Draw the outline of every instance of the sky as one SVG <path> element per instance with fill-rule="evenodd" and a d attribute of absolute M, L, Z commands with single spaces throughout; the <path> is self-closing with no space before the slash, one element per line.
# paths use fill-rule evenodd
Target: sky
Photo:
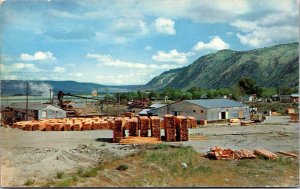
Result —
<path fill-rule="evenodd" d="M 229 49 L 241 51 L 270 46 L 279 44 L 299 41 L 299 0 L 159 0 L 4 0 L 0 0 L 1 56 L 0 69 L 1 73 L 0 80 L 72 80 L 82 82 L 90 82 L 108 85 L 133 85 L 146 84 L 154 77 L 168 70 L 186 66 L 190 64 L 201 56 L 224 49 Z"/>

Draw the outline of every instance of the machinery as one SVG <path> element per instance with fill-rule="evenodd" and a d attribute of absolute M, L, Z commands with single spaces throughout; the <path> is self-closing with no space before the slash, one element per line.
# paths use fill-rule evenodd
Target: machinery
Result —
<path fill-rule="evenodd" d="M 254 114 L 250 114 L 250 119 L 255 122 L 261 123 L 262 122 L 266 119 L 265 118 L 262 113 L 256 113 Z"/>

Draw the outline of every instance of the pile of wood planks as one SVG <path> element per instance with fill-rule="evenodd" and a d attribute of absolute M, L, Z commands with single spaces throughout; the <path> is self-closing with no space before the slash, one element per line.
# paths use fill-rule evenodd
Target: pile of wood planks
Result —
<path fill-rule="evenodd" d="M 160 122 L 160 118 L 157 116 L 153 116 L 151 117 L 150 118 L 151 132 L 151 136 L 157 138 L 159 140 L 161 140 L 161 135 Z"/>
<path fill-rule="evenodd" d="M 189 137 L 188 132 L 187 119 L 188 121 L 187 117 L 181 116 L 175 116 L 175 120 L 176 134 L 176 140 L 179 141 L 188 141 Z"/>
<path fill-rule="evenodd" d="M 247 149 L 239 149 L 241 150 L 236 150 L 234 151 L 234 155 L 235 159 L 253 159 L 257 157 L 249 150 Z"/>
<path fill-rule="evenodd" d="M 155 137 L 132 137 L 130 136 L 122 139 L 121 139 L 119 143 L 122 144 L 158 144 L 162 142 Z"/>
<path fill-rule="evenodd" d="M 120 142 L 123 136 L 122 121 L 122 119 L 120 118 L 118 119 L 116 119 L 115 122 L 113 129 L 113 142 L 117 143 Z"/>
<path fill-rule="evenodd" d="M 268 159 L 273 159 L 273 160 L 278 158 L 278 156 L 276 154 L 264 149 L 255 149 L 254 152 L 254 154 L 262 156 Z"/>
<path fill-rule="evenodd" d="M 138 122 L 137 118 L 133 118 L 129 120 L 129 136 L 139 136 L 138 126 Z"/>
<path fill-rule="evenodd" d="M 141 116 L 139 117 L 140 121 L 140 136 L 143 137 L 148 137 L 149 124 L 150 122 L 148 117 L 144 116 Z"/>
<path fill-rule="evenodd" d="M 169 142 L 173 142 L 176 141 L 175 134 L 175 130 L 174 117 L 175 116 L 171 115 L 168 114 L 164 116 L 164 127 L 165 137 L 165 141 Z"/>
<path fill-rule="evenodd" d="M 229 149 L 225 149 L 217 146 L 210 148 L 210 152 L 207 153 L 206 157 L 211 158 L 209 159 L 225 160 L 231 160 L 235 158 L 234 155 L 234 154 L 233 150 Z"/>
<path fill-rule="evenodd" d="M 296 158 L 298 158 L 298 155 L 290 152 L 286 152 L 280 151 L 278 153 L 291 157 Z"/>
<path fill-rule="evenodd" d="M 196 118 L 191 116 L 187 116 L 188 121 L 187 119 L 188 124 L 188 128 L 196 128 L 197 126 L 197 122 Z"/>

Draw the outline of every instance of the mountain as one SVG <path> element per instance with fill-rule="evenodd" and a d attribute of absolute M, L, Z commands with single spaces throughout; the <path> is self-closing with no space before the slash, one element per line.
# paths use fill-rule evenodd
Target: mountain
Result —
<path fill-rule="evenodd" d="M 99 84 L 91 83 L 87 83 L 71 81 L 39 81 L 33 80 L 35 81 L 28 81 L 29 85 L 29 91 L 30 95 L 40 95 L 42 94 L 49 95 L 49 88 L 56 93 L 61 90 L 65 93 L 78 94 L 91 94 L 93 90 L 98 90 L 99 93 L 106 93 L 106 89 L 109 93 L 120 92 L 124 92 L 131 91 L 139 87 L 138 85 L 118 86 L 108 86 Z M 1 95 L 11 95 L 22 94 L 22 95 L 26 94 L 26 81 L 20 80 L 1 80 Z"/>
<path fill-rule="evenodd" d="M 249 77 L 255 80 L 261 87 L 291 87 L 298 86 L 299 82 L 299 43 L 290 43 L 288 44 L 283 44 L 247 51 L 222 50 L 215 53 L 209 54 L 201 57 L 188 66 L 174 70 L 167 71 L 154 78 L 144 86 L 144 89 L 153 89 L 160 90 L 166 87 L 170 87 L 183 89 L 187 89 L 193 86 L 212 89 L 213 88 L 225 88 L 237 84 L 242 77 Z"/>

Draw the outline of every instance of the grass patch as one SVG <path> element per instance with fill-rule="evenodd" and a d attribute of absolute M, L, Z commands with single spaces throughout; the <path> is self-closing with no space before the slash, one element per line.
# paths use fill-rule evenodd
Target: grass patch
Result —
<path fill-rule="evenodd" d="M 62 179 L 65 173 L 63 172 L 65 171 L 60 171 L 56 172 L 56 178 L 61 179 Z"/>
<path fill-rule="evenodd" d="M 80 168 L 77 168 L 77 174 L 79 174 L 79 175 L 83 173 L 84 169 L 82 167 L 78 167 Z"/>
<path fill-rule="evenodd" d="M 79 176 L 84 177 L 93 177 L 97 176 L 97 173 L 98 169 L 97 168 L 93 168 L 91 167 L 87 169 L 82 172 Z"/>
<path fill-rule="evenodd" d="M 69 179 L 65 179 L 58 182 L 53 185 L 55 187 L 69 187 L 75 184 L 76 184 L 73 180 L 72 178 L 67 178 Z"/>
<path fill-rule="evenodd" d="M 25 183 L 24 184 L 24 185 L 29 186 L 33 184 L 34 184 L 35 181 L 31 179 L 27 179 Z"/>

